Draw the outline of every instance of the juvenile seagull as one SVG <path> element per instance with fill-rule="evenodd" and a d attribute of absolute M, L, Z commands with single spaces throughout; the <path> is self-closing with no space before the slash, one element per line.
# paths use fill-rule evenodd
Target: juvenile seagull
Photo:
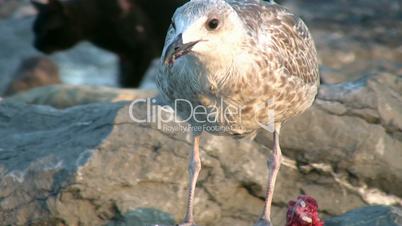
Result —
<path fill-rule="evenodd" d="M 182 225 L 195 225 L 193 217 L 193 201 L 197 178 L 201 169 L 199 150 L 200 136 L 203 131 L 219 135 L 246 136 L 271 123 L 273 128 L 273 155 L 268 161 L 269 170 L 266 197 L 263 213 L 256 225 L 272 225 L 270 216 L 272 199 L 275 183 L 282 159 L 279 143 L 280 128 L 283 122 L 303 112 L 313 104 L 319 84 L 319 75 L 317 55 L 314 43 L 308 29 L 302 20 L 284 8 L 274 3 L 255 0 L 193 0 L 178 8 L 173 17 L 171 25 L 168 31 L 161 59 L 160 72 L 156 79 L 163 102 L 171 106 L 175 105 L 178 114 L 184 118 L 192 116 L 189 122 L 193 129 L 193 147 L 189 167 L 190 179 L 187 212 Z M 174 101 L 180 99 L 188 101 Z"/>

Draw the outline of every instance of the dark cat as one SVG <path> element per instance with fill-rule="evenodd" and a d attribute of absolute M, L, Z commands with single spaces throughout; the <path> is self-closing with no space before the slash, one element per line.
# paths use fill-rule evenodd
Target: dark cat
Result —
<path fill-rule="evenodd" d="M 185 0 L 68 0 L 64 1 L 58 0 L 48 0 L 45 2 L 38 0 L 31 0 L 33 4 L 39 13 L 34 23 L 33 28 L 35 35 L 34 46 L 39 50 L 46 53 L 50 53 L 70 48 L 79 42 L 85 40 L 89 41 L 97 46 L 115 53 L 119 56 L 120 62 L 120 84 L 124 87 L 136 87 L 140 82 L 152 59 L 159 57 L 163 44 L 165 35 L 175 9 L 186 2 Z"/>

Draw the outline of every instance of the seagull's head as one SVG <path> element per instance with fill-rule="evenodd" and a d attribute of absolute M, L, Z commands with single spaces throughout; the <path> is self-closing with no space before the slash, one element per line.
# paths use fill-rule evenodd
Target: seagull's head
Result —
<path fill-rule="evenodd" d="M 172 18 L 172 22 L 167 35 L 162 56 L 162 60 L 165 65 L 173 66 L 179 58 L 195 58 L 199 61 L 204 64 L 208 62 L 218 64 L 222 63 L 220 60 L 230 61 L 230 58 L 235 56 L 236 50 L 244 38 L 244 29 L 241 21 L 234 9 L 223 0 L 193 0 L 178 8 Z"/>

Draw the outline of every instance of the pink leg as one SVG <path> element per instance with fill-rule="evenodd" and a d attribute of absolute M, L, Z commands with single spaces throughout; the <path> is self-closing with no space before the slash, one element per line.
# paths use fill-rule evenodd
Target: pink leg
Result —
<path fill-rule="evenodd" d="M 257 222 L 255 226 L 272 226 L 271 219 L 271 208 L 276 179 L 279 171 L 282 160 L 282 156 L 280 147 L 279 142 L 279 137 L 281 125 L 280 123 L 275 124 L 275 130 L 273 134 L 273 155 L 268 161 L 269 172 L 268 177 L 268 183 L 267 187 L 266 198 L 262 215 L 258 222 Z"/>
<path fill-rule="evenodd" d="M 193 149 L 190 160 L 188 169 L 189 171 L 189 191 L 188 196 L 187 209 L 183 224 L 180 224 L 180 226 L 185 226 L 196 225 L 194 224 L 193 213 L 193 207 L 194 193 L 198 176 L 201 169 L 201 162 L 199 153 L 200 135 L 194 137 L 193 145 Z"/>

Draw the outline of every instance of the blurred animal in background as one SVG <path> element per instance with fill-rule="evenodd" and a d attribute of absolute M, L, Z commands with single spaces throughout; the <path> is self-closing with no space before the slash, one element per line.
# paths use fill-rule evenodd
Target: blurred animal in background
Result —
<path fill-rule="evenodd" d="M 165 35 L 170 23 L 172 15 L 177 7 L 185 2 L 185 0 L 109 0 L 105 1 L 99 0 L 31 0 L 32 4 L 37 9 L 38 14 L 33 26 L 33 30 L 35 34 L 34 46 L 39 50 L 48 54 L 58 51 L 69 49 L 81 41 L 88 41 L 99 47 L 117 54 L 119 58 L 120 67 L 119 80 L 120 85 L 124 87 L 137 87 L 140 83 L 145 73 L 153 59 L 159 57 L 164 43 Z"/>
<path fill-rule="evenodd" d="M 57 65 L 49 59 L 45 57 L 32 57 L 26 59 L 22 61 L 6 91 L 4 96 L 9 96 L 19 92 L 29 90 L 33 88 L 62 83 L 59 77 L 59 73 Z"/>
<path fill-rule="evenodd" d="M 288 204 L 288 210 L 286 220 L 286 226 L 323 226 L 324 224 L 320 219 L 318 213 L 318 205 L 315 199 L 309 196 L 305 195 L 300 195 L 302 196 L 298 196 L 296 201 L 290 201 Z"/>

